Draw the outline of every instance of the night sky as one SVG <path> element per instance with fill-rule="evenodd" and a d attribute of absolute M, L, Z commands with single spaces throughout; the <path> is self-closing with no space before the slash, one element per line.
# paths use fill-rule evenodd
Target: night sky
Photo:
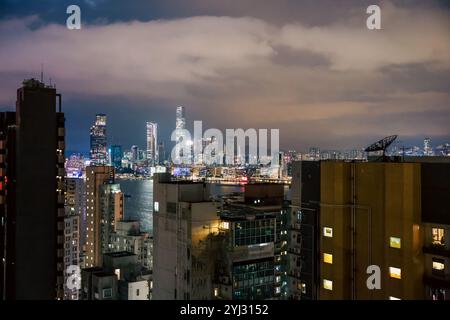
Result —
<path fill-rule="evenodd" d="M 167 142 L 175 125 L 175 109 L 178 104 L 186 107 L 188 126 L 195 120 L 203 120 L 203 128 L 279 128 L 281 149 L 308 150 L 312 145 L 327 149 L 361 148 L 384 136 L 397 134 L 403 146 L 421 145 L 424 137 L 431 136 L 434 146 L 450 140 L 450 1 L 373 1 L 227 0 L 180 0 L 146 1 L 99 0 L 69 1 L 52 0 L 34 1 L 0 0 L 0 111 L 13 110 L 17 89 L 24 78 L 39 77 L 42 62 L 46 83 L 51 78 L 63 96 L 63 109 L 66 114 L 68 150 L 87 152 L 89 147 L 89 130 L 96 113 L 107 113 L 109 143 L 121 144 L 125 150 L 136 144 L 143 148 L 145 144 L 145 121 L 158 122 L 160 138 Z M 371 4 L 379 4 L 382 9 L 382 30 L 371 31 L 366 28 L 366 7 Z M 82 30 L 68 30 L 65 25 L 67 17 L 66 9 L 71 3 L 81 6 Z"/>

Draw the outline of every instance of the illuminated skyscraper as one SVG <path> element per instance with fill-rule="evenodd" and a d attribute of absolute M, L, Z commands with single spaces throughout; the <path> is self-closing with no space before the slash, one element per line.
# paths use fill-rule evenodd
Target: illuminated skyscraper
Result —
<path fill-rule="evenodd" d="M 178 106 L 176 110 L 176 123 L 177 137 L 176 142 L 179 142 L 183 137 L 183 133 L 180 131 L 185 129 L 186 122 L 185 117 L 185 108 L 182 106 Z"/>
<path fill-rule="evenodd" d="M 185 108 L 182 106 L 178 106 L 176 110 L 176 129 L 185 129 L 186 122 L 185 115 Z"/>
<path fill-rule="evenodd" d="M 176 142 L 178 147 L 180 142 L 186 142 L 183 130 L 187 129 L 186 128 L 185 109 L 183 106 L 178 106 L 176 110 L 176 138 L 175 142 Z M 183 152 L 182 147 L 181 149 L 177 149 L 176 152 L 177 156 L 183 158 Z M 174 159 L 171 160 L 174 161 Z"/>
<path fill-rule="evenodd" d="M 431 146 L 431 139 L 427 137 L 427 138 L 424 139 L 424 156 L 432 156 L 433 154 L 433 150 Z"/>
<path fill-rule="evenodd" d="M 157 128 L 157 123 L 149 122 L 147 122 L 147 151 L 146 153 L 147 157 L 148 165 L 153 166 L 157 164 L 158 164 L 158 159 Z"/>
<path fill-rule="evenodd" d="M 106 165 L 108 161 L 107 147 L 106 124 L 106 114 L 97 114 L 95 124 L 91 127 L 90 132 L 90 149 L 91 165 Z"/>

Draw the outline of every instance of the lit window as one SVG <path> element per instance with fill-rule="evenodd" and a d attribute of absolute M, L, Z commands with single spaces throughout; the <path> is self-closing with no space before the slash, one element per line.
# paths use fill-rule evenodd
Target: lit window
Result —
<path fill-rule="evenodd" d="M 333 264 L 333 255 L 328 253 L 324 253 L 323 256 L 323 262 L 329 264 Z"/>
<path fill-rule="evenodd" d="M 281 292 L 281 288 L 280 287 L 276 287 L 275 289 L 275 293 L 278 294 Z"/>
<path fill-rule="evenodd" d="M 159 212 L 159 202 L 156 202 L 155 200 L 154 205 L 154 212 L 157 213 Z"/>
<path fill-rule="evenodd" d="M 390 247 L 393 248 L 400 249 L 401 247 L 401 239 L 396 237 L 390 237 Z"/>
<path fill-rule="evenodd" d="M 438 271 L 444 271 L 445 267 L 444 260 L 442 259 L 435 259 L 433 258 L 432 262 L 432 266 L 433 270 Z"/>
<path fill-rule="evenodd" d="M 432 243 L 435 245 L 441 245 L 441 246 L 445 245 L 444 238 L 444 229 L 440 228 L 432 228 Z"/>
<path fill-rule="evenodd" d="M 214 288 L 214 295 L 216 298 L 219 294 L 219 289 L 218 288 Z"/>
<path fill-rule="evenodd" d="M 333 282 L 330 280 L 324 279 L 323 282 L 323 287 L 324 289 L 332 291 L 333 289 Z"/>
<path fill-rule="evenodd" d="M 223 229 L 228 230 L 229 228 L 229 222 L 227 221 L 222 221 L 220 225 L 220 228 Z"/>
<path fill-rule="evenodd" d="M 389 296 L 389 300 L 402 300 L 400 298 L 394 297 L 393 296 Z"/>
<path fill-rule="evenodd" d="M 391 278 L 400 279 L 401 279 L 401 269 L 399 268 L 393 267 L 389 267 L 389 274 Z"/>
<path fill-rule="evenodd" d="M 115 269 L 114 273 L 116 274 L 118 279 L 120 280 L 120 269 Z"/>
<path fill-rule="evenodd" d="M 329 237 L 332 238 L 333 236 L 333 229 L 330 227 L 324 227 L 323 230 L 323 234 L 325 237 Z"/>
<path fill-rule="evenodd" d="M 306 283 L 301 283 L 301 292 L 304 294 L 306 294 Z"/>

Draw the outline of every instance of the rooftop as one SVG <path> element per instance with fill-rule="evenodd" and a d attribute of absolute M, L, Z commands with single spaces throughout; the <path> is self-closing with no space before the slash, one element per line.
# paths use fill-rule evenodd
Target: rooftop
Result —
<path fill-rule="evenodd" d="M 255 220 L 269 218 L 275 218 L 281 207 L 266 206 L 268 207 L 256 207 L 243 204 L 235 204 L 231 205 L 225 205 L 220 213 L 221 219 L 226 220 L 235 220 L 233 221 L 242 220 Z"/>
<path fill-rule="evenodd" d="M 135 256 L 135 254 L 130 252 L 125 251 L 122 251 L 118 252 L 112 252 L 103 254 L 106 256 L 115 257 L 122 257 L 131 256 Z"/>

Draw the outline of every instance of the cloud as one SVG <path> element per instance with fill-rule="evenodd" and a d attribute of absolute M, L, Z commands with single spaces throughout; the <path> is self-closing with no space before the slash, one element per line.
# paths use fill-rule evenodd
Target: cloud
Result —
<path fill-rule="evenodd" d="M 277 42 L 298 50 L 307 50 L 325 56 L 330 60 L 332 69 L 345 71 L 350 70 L 375 70 L 384 66 L 421 63 L 434 63 L 440 68 L 450 69 L 450 43 L 448 31 L 450 27 L 448 14 L 435 12 L 429 15 L 420 10 L 396 8 L 388 1 L 382 10 L 382 30 L 376 31 L 366 29 L 362 26 L 364 22 L 358 19 L 349 26 L 339 24 L 321 27 L 308 28 L 301 25 L 287 25 L 282 28 L 281 36 Z"/>
<path fill-rule="evenodd" d="M 427 10 L 395 7 L 387 1 L 382 8 L 382 31 L 370 31 L 365 28 L 365 12 L 356 12 L 347 20 L 335 20 L 315 26 L 294 22 L 281 24 L 250 17 L 202 16 L 177 19 L 142 22 L 137 21 L 108 24 L 83 25 L 82 30 L 69 30 L 61 25 L 44 23 L 34 16 L 23 19 L 4 20 L 0 22 L 1 51 L 0 56 L 0 104 L 13 104 L 14 92 L 20 77 L 29 76 L 31 67 L 37 71 L 42 63 L 66 98 L 81 97 L 124 97 L 146 101 L 164 101 L 167 107 L 184 103 L 192 115 L 217 127 L 246 126 L 279 127 L 287 132 L 291 141 L 298 139 L 303 145 L 309 141 L 307 136 L 296 137 L 295 132 L 315 132 L 319 127 L 334 136 L 357 134 L 373 134 L 384 129 L 392 118 L 400 134 L 411 134 L 410 126 L 443 135 L 450 135 L 450 129 L 442 124 L 418 120 L 414 115 L 426 112 L 449 115 L 449 98 L 449 81 L 450 57 L 449 22 L 447 14 L 431 8 Z M 347 124 L 350 118 L 360 126 Z M 301 131 L 295 124 L 302 123 Z"/>

